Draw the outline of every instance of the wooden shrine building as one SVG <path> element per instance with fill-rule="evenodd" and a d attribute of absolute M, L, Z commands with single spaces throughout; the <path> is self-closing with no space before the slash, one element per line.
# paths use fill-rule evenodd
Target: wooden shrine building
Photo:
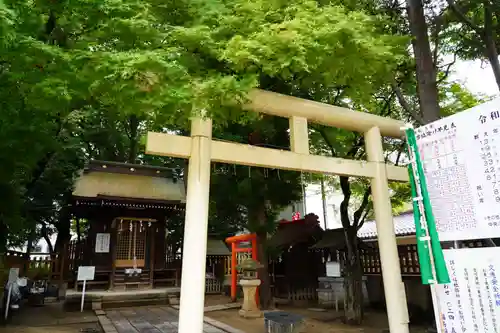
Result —
<path fill-rule="evenodd" d="M 312 214 L 308 214 L 301 219 L 289 221 L 285 220 L 280 220 L 276 231 L 268 241 L 268 246 L 275 254 L 270 261 L 269 266 L 273 295 L 278 302 L 284 301 L 291 302 L 317 299 L 316 290 L 318 287 L 318 277 L 324 275 L 325 267 L 323 261 L 323 252 L 315 249 L 310 248 L 321 238 L 325 231 L 319 226 L 318 216 Z"/>
<path fill-rule="evenodd" d="M 166 238 L 170 220 L 175 218 L 184 220 L 185 198 L 185 188 L 182 180 L 174 180 L 172 169 L 112 162 L 91 161 L 77 180 L 73 194 L 73 213 L 75 218 L 84 223 L 87 229 L 78 246 L 69 257 L 74 262 L 70 267 L 75 288 L 80 284 L 75 281 L 77 266 L 95 266 L 96 276 L 94 281 L 88 283 L 89 287 L 115 290 L 151 288 L 163 282 L 168 282 L 172 285 L 178 285 L 180 262 L 176 264 L 168 260 Z"/>

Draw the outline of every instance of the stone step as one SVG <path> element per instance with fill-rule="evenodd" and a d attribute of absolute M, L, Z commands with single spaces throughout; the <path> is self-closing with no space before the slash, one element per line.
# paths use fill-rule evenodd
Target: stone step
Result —
<path fill-rule="evenodd" d="M 140 277 L 135 279 L 137 281 L 143 281 L 145 282 L 150 280 L 150 278 L 148 277 Z M 120 281 L 124 282 L 128 279 L 125 277 L 115 277 L 114 281 Z"/>
<path fill-rule="evenodd" d="M 119 284 L 117 285 L 135 285 L 133 284 L 142 285 L 149 284 L 149 281 L 147 282 L 136 281 L 138 282 L 133 281 L 135 282 L 123 282 L 115 284 L 115 285 Z"/>

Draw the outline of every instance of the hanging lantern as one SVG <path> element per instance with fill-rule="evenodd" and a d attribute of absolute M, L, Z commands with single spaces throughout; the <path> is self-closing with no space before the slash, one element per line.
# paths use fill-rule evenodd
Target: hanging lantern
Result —
<path fill-rule="evenodd" d="M 133 225 L 132 221 L 129 221 L 129 231 L 132 232 L 133 230 Z"/>
<path fill-rule="evenodd" d="M 148 222 L 148 227 L 151 227 L 152 223 L 151 225 L 151 221 Z"/>
<path fill-rule="evenodd" d="M 140 222 L 139 220 L 140 228 L 140 232 L 144 231 L 143 230 L 143 224 L 142 219 Z"/>

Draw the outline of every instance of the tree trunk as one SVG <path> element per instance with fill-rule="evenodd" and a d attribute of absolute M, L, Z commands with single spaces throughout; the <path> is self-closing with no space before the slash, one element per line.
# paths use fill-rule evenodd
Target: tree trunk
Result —
<path fill-rule="evenodd" d="M 54 254 L 54 248 L 52 244 L 50 239 L 47 234 L 44 234 L 43 237 L 45 241 L 46 241 L 48 246 L 48 250 L 51 255 Z"/>
<path fill-rule="evenodd" d="M 432 122 L 440 118 L 440 111 L 437 84 L 437 72 L 430 46 L 428 34 L 428 27 L 426 22 L 422 0 L 406 0 L 410 29 L 413 36 L 412 44 L 416 62 L 416 68 L 417 86 L 420 109 L 424 123 Z"/>
<path fill-rule="evenodd" d="M 34 228 L 36 228 L 35 226 L 32 230 L 31 228 L 29 235 L 27 243 L 27 247 L 26 251 L 27 257 L 29 257 L 32 251 L 34 239 L 35 239 L 35 232 Z"/>
<path fill-rule="evenodd" d="M 23 273 L 25 274 L 28 272 L 30 259 L 33 246 L 34 238 L 35 240 L 35 236 L 36 224 L 30 231 L 27 243 L 27 247 L 26 252 L 24 256 Z"/>
<path fill-rule="evenodd" d="M 356 228 L 352 226 L 346 230 L 346 239 L 349 243 L 347 247 L 346 259 L 344 265 L 344 287 L 345 291 L 344 306 L 344 322 L 351 325 L 360 325 L 364 318 L 362 280 L 363 276 L 356 235 Z"/>
<path fill-rule="evenodd" d="M 46 242 L 48 246 L 49 253 L 52 255 L 54 253 L 54 249 L 49 236 L 48 233 L 46 225 L 42 221 L 42 231 L 41 229 L 42 236 Z"/>
<path fill-rule="evenodd" d="M 65 244 L 69 244 L 71 237 L 71 210 L 72 196 L 72 192 L 68 192 L 64 194 L 63 206 L 60 211 L 57 221 L 55 225 L 57 233 L 56 241 L 54 245 L 54 253 L 63 253 Z"/>
<path fill-rule="evenodd" d="M 25 198 L 30 198 L 33 194 L 36 187 L 35 186 L 42 177 L 50 163 L 53 157 L 56 153 L 56 150 L 51 150 L 46 153 L 36 164 L 34 169 L 32 170 L 30 179 L 29 183 L 25 186 L 26 190 Z M 57 127 L 56 132 L 55 130 L 54 136 L 57 140 L 61 134 L 63 130 L 63 126 L 64 120 L 59 115 L 55 120 Z"/>
<path fill-rule="evenodd" d="M 129 127 L 130 125 L 129 132 L 130 148 L 129 150 L 128 163 L 134 164 L 136 162 L 138 149 L 138 131 L 139 121 L 136 115 L 131 115 L 129 119 Z"/>
<path fill-rule="evenodd" d="M 55 253 L 61 253 L 64 247 L 64 244 L 66 244 L 70 241 L 71 237 L 70 233 L 71 223 L 69 216 L 63 216 L 59 222 L 57 226 L 57 236 L 54 248 Z"/>
<path fill-rule="evenodd" d="M 500 92 L 500 66 L 499 55 L 495 38 L 495 33 L 493 23 L 493 15 L 491 9 L 486 3 L 484 12 L 485 16 L 485 25 L 483 35 L 484 35 L 485 49 L 486 55 L 491 65 L 494 75 L 499 90 Z"/>
<path fill-rule="evenodd" d="M 324 226 L 324 230 L 327 230 L 327 221 L 328 215 L 327 210 L 326 193 L 325 189 L 324 180 L 322 177 L 320 181 L 321 190 L 322 204 L 323 212 Z M 304 217 L 305 215 L 305 208 L 304 210 Z M 303 195 L 303 198 L 305 198 L 305 195 Z"/>
<path fill-rule="evenodd" d="M 261 284 L 259 288 L 260 308 L 263 310 L 270 309 L 272 297 L 271 293 L 269 271 L 269 263 L 266 243 L 267 239 L 267 231 L 265 227 L 267 222 L 267 218 L 264 204 L 258 209 L 257 216 L 259 227 L 256 233 L 257 237 L 257 252 L 258 262 L 263 266 L 258 271 L 258 276 L 261 281 Z"/>
<path fill-rule="evenodd" d="M 349 215 L 349 203 L 352 193 L 350 187 L 350 182 L 349 177 L 339 176 L 341 189 L 344 196 L 340 206 L 341 221 L 343 226 L 346 245 L 346 257 L 343 266 L 345 295 L 344 302 L 344 321 L 350 324 L 359 325 L 363 322 L 363 307 L 362 280 L 363 275 L 359 253 L 357 238 L 358 225 L 362 211 L 366 208 L 368 197 L 365 192 L 362 205 L 354 215 L 354 222 L 351 226 L 351 221 Z"/>
<path fill-rule="evenodd" d="M 60 253 L 63 251 L 64 245 L 69 243 L 70 239 L 70 234 L 65 232 L 64 233 L 58 231 L 57 238 L 56 236 L 56 241 L 54 247 L 54 252 L 56 253 Z"/>

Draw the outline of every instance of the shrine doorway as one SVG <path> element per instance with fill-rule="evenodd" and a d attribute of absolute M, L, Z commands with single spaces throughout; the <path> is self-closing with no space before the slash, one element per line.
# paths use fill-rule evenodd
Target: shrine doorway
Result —
<path fill-rule="evenodd" d="M 146 263 L 147 241 L 147 224 L 152 222 L 143 222 L 142 220 L 131 218 L 117 218 L 117 230 L 116 228 L 117 235 L 116 252 L 115 267 L 120 268 L 144 268 Z"/>

